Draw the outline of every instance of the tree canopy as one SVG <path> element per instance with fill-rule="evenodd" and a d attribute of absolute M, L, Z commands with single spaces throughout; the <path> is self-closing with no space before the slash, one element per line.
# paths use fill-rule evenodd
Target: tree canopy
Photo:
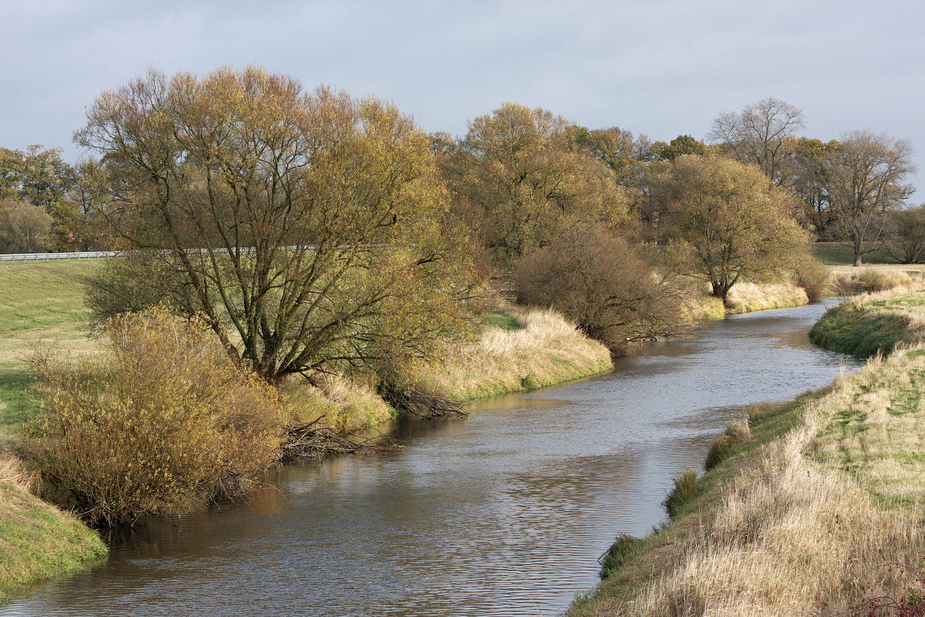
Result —
<path fill-rule="evenodd" d="M 465 139 L 444 158 L 444 168 L 449 185 L 457 200 L 457 210 L 466 213 L 461 224 L 474 228 L 475 240 L 485 248 L 491 261 L 502 269 L 510 269 L 528 250 L 548 245 L 563 227 L 578 219 L 618 226 L 628 218 L 628 205 L 626 197 L 614 181 L 614 173 L 577 143 L 575 125 L 545 110 L 510 103 L 471 121 Z"/>
<path fill-rule="evenodd" d="M 785 191 L 769 186 L 767 176 L 756 166 L 743 164 L 725 157 L 688 155 L 675 159 L 656 183 L 654 198 L 658 215 L 657 224 L 664 228 L 663 237 L 674 243 L 676 250 L 689 254 L 688 267 L 705 277 L 711 286 L 713 295 L 727 302 L 729 290 L 744 277 L 756 280 L 777 276 L 782 269 L 792 265 L 808 250 L 809 234 L 798 225 L 794 218 L 792 197 Z"/>
<path fill-rule="evenodd" d="M 354 362 L 394 362 L 404 354 L 420 354 L 456 320 L 466 263 L 439 224 L 446 208 L 446 194 L 436 171 L 429 138 L 393 105 L 372 97 L 359 100 L 325 86 L 308 93 L 293 79 L 254 67 L 239 72 L 221 68 L 201 78 L 183 71 L 171 77 L 154 70 L 118 89 L 103 93 L 87 111 L 87 125 L 76 135 L 80 144 L 97 152 L 118 182 L 111 185 L 113 200 L 104 214 L 135 258 L 112 263 L 110 275 L 96 281 L 97 309 L 119 311 L 138 278 L 158 284 L 162 298 L 184 313 L 204 315 L 230 355 L 267 379 Z"/>

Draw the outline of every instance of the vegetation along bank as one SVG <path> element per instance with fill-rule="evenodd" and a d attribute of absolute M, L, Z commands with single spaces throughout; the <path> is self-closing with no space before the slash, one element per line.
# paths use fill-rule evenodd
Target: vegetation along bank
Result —
<path fill-rule="evenodd" d="M 875 354 L 859 372 L 841 377 L 826 388 L 779 407 L 756 407 L 747 420 L 733 425 L 714 442 L 702 475 L 691 469 L 679 476 L 666 502 L 671 521 L 644 539 L 619 537 L 603 560 L 602 581 L 597 589 L 574 602 L 567 615 L 855 615 L 916 614 L 925 588 L 922 554 L 925 544 L 919 512 L 925 492 L 921 429 L 925 414 L 922 398 L 925 353 L 922 325 L 925 289 L 920 285 L 857 297 L 828 312 L 815 328 L 812 338 L 834 348 Z"/>
<path fill-rule="evenodd" d="M 467 399 L 548 385 L 610 370 L 612 356 L 627 353 L 635 340 L 685 333 L 699 320 L 736 312 L 801 304 L 822 296 L 829 272 L 811 257 L 812 240 L 851 240 L 850 255 L 856 265 L 884 242 L 870 230 L 889 230 L 891 259 L 916 261 L 916 218 L 880 217 L 905 201 L 907 192 L 875 188 L 900 186 L 909 172 L 907 143 L 860 131 L 828 144 L 798 136 L 802 112 L 773 97 L 716 119 L 709 145 L 687 136 L 659 143 L 618 128 L 587 129 L 543 109 L 508 103 L 470 121 L 465 136 L 426 133 L 392 103 L 321 86 L 310 91 L 288 76 L 250 67 L 168 75 L 154 69 L 92 101 L 75 139 L 87 156 L 74 168 L 62 161 L 58 149 L 0 150 L 0 251 L 114 249 L 122 256 L 98 264 L 4 265 L 0 321 L 0 440 L 19 462 L 5 486 L 26 488 L 97 526 L 124 524 L 145 516 L 168 515 L 245 493 L 282 459 L 388 446 L 377 433 L 400 414 L 454 415 Z M 840 190 L 859 177 L 873 188 L 861 198 Z M 754 134 L 753 126 L 773 126 L 771 134 Z"/>

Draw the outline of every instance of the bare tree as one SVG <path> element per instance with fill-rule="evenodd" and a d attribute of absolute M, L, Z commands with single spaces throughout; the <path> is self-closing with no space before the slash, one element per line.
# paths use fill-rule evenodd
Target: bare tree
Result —
<path fill-rule="evenodd" d="M 895 140 L 882 133 L 878 134 L 865 130 L 851 132 L 842 138 L 837 146 L 826 153 L 822 168 L 823 178 L 842 241 L 852 247 L 854 254 L 854 266 L 861 266 L 863 254 L 872 251 L 881 239 L 884 228 L 884 214 L 904 204 L 915 188 L 904 182 L 907 176 L 916 170 L 912 162 L 913 148 L 906 140 Z"/>
<path fill-rule="evenodd" d="M 757 164 L 771 180 L 775 186 L 786 185 L 786 177 L 782 172 L 782 163 L 793 154 L 794 136 L 797 130 L 804 127 L 803 110 L 771 96 L 756 103 L 748 105 L 740 113 L 732 112 L 724 112 L 715 119 L 708 137 L 727 147 L 738 161 Z"/>
<path fill-rule="evenodd" d="M 885 248 L 890 256 L 899 262 L 905 264 L 917 264 L 925 262 L 925 206 L 920 206 L 912 208 L 897 210 L 889 214 L 887 221 Z"/>

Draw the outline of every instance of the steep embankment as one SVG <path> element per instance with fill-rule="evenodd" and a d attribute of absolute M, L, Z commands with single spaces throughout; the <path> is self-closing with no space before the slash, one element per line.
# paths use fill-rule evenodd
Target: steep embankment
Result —
<path fill-rule="evenodd" d="M 899 347 L 887 359 L 874 359 L 862 371 L 840 377 L 829 388 L 775 409 L 755 409 L 750 418 L 750 431 L 740 427 L 719 438 L 709 458 L 712 468 L 693 482 L 693 473 L 678 481 L 672 522 L 646 539 L 618 541 L 606 563 L 612 572 L 592 594 L 575 602 L 568 615 L 843 615 L 876 608 L 872 598 L 888 598 L 902 606 L 904 597 L 923 592 L 920 555 L 925 546 L 916 509 L 925 497 L 925 409 L 920 392 L 925 385 L 925 346 L 918 342 L 919 307 L 925 306 L 925 293 L 908 289 L 855 300 L 826 317 L 818 330 L 827 332 L 827 343 L 848 349 L 848 341 L 863 340 L 867 349 L 892 349 L 899 340 L 913 344 Z M 905 326 L 895 335 L 900 318 Z"/>

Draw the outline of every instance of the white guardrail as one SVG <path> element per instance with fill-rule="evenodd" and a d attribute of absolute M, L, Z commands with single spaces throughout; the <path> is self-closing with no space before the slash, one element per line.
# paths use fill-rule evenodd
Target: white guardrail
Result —
<path fill-rule="evenodd" d="M 93 251 L 89 252 L 69 252 L 47 253 L 30 253 L 8 254 L 0 254 L 0 264 L 8 262 L 33 262 L 83 260 L 107 258 L 119 255 L 119 252 L 103 251 Z"/>

